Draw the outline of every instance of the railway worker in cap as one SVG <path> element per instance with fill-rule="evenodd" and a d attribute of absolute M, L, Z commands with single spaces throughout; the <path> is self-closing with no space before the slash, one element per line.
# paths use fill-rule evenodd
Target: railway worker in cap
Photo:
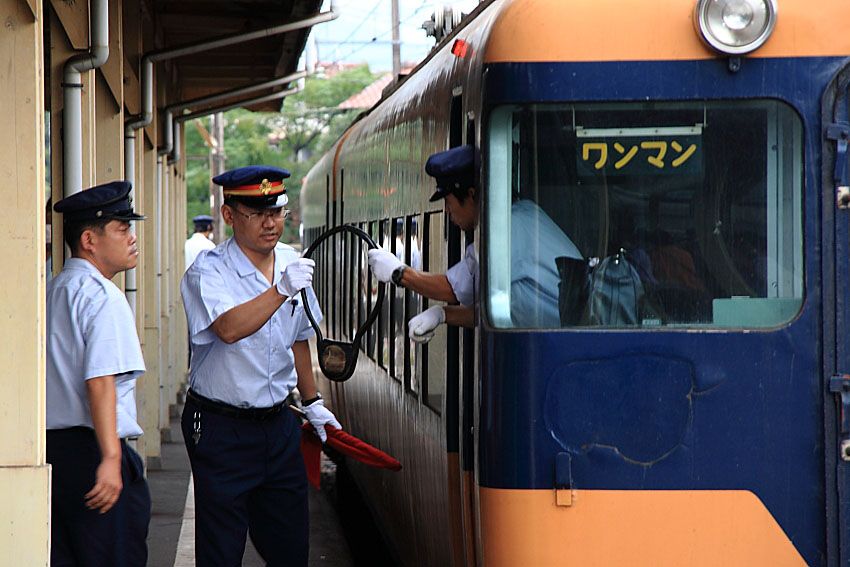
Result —
<path fill-rule="evenodd" d="M 369 264 L 378 281 L 392 282 L 432 299 L 458 305 L 432 306 L 409 321 L 409 335 L 412 340 L 425 343 L 432 337 L 437 326 L 442 323 L 467 327 L 474 326 L 474 299 L 478 274 L 478 261 L 474 245 L 470 244 L 466 249 L 464 258 L 444 274 L 434 274 L 418 270 L 408 266 L 387 250 L 375 249 L 367 251 Z M 445 208 L 453 223 L 464 231 L 473 230 L 479 223 L 479 201 L 475 183 L 475 170 L 478 157 L 477 149 L 468 145 L 437 153 L 429 157 L 425 166 L 426 173 L 435 178 L 436 190 L 429 201 L 445 200 Z"/>
<path fill-rule="evenodd" d="M 511 315 L 514 326 L 524 328 L 555 328 L 561 326 L 558 303 L 559 275 L 555 258 L 561 256 L 582 260 L 583 256 L 573 242 L 549 216 L 534 202 L 527 199 L 518 199 L 511 204 Z M 463 259 L 444 274 L 431 274 L 407 266 L 388 252 L 376 249 L 368 252 L 370 265 L 379 281 L 396 283 L 432 299 L 461 305 L 432 306 L 408 322 L 410 338 L 418 342 L 426 342 L 432 338 L 436 327 L 442 323 L 470 327 L 474 325 L 478 277 L 478 261 L 474 246 L 470 243 Z M 426 163 L 426 172 L 435 178 L 437 189 L 430 201 L 444 198 L 446 210 L 454 223 L 464 231 L 476 228 L 479 221 L 479 197 L 473 182 L 479 154 L 473 146 L 463 146 L 432 155 Z"/>
<path fill-rule="evenodd" d="M 64 236 L 73 256 L 64 262 L 63 270 L 49 282 L 47 296 L 47 460 L 52 466 L 51 564 L 55 566 L 77 565 L 96 566 L 145 566 L 147 558 L 146 539 L 152 504 L 140 457 L 125 441 L 143 434 L 137 422 L 134 386 L 145 367 L 136 328 L 136 320 L 124 295 L 111 280 L 118 273 L 136 266 L 138 253 L 130 222 L 146 218 L 132 211 L 129 182 L 117 181 L 82 191 L 57 202 L 54 210 L 63 214 Z"/>
<path fill-rule="evenodd" d="M 184 271 L 188 269 L 192 264 L 199 253 L 203 250 L 213 249 L 215 245 L 210 238 L 213 228 L 214 218 L 208 215 L 199 215 L 192 218 L 194 232 L 184 245 L 185 267 Z"/>
<path fill-rule="evenodd" d="M 306 565 L 308 560 L 308 523 L 307 480 L 300 448 L 301 428 L 298 418 L 283 405 L 297 385 L 307 417 L 325 441 L 324 425 L 341 426 L 324 404 L 314 382 L 308 339 L 314 333 L 302 307 L 300 290 L 306 289 L 315 318 L 322 316 L 311 286 L 314 261 L 300 257 L 293 248 L 278 242 L 286 213 L 287 198 L 282 181 L 290 173 L 274 167 L 252 166 L 228 171 L 213 179 L 223 187 L 222 219 L 233 228 L 233 237 L 211 250 L 202 252 L 184 275 L 181 288 L 193 349 L 189 389 L 182 419 L 182 431 L 192 466 L 195 494 L 196 560 L 198 567 L 241 565 L 247 532 L 267 565 Z"/>

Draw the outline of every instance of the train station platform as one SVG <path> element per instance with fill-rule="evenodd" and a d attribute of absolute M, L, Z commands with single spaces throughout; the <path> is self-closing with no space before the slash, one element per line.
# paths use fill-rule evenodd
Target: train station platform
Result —
<path fill-rule="evenodd" d="M 180 429 L 179 416 L 172 414 L 169 434 L 171 439 L 163 439 L 162 448 L 161 469 L 147 471 L 152 499 L 152 515 L 148 538 L 148 567 L 194 567 L 194 500 L 190 482 L 191 472 Z M 354 564 L 335 509 L 323 493 L 310 486 L 309 500 L 310 518 L 310 566 L 349 567 Z M 249 537 L 243 561 L 243 567 L 262 567 L 264 563 L 251 544 Z"/>

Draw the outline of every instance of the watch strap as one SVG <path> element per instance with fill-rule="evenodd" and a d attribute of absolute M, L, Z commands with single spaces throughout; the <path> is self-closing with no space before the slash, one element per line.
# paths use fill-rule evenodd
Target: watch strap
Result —
<path fill-rule="evenodd" d="M 324 399 L 323 398 L 321 394 L 317 392 L 316 396 L 312 398 L 302 400 L 302 406 L 308 406 L 322 399 Z"/>
<path fill-rule="evenodd" d="M 391 279 L 394 284 L 399 286 L 403 286 L 402 282 L 403 274 L 407 266 L 405 265 L 401 265 L 392 272 Z"/>

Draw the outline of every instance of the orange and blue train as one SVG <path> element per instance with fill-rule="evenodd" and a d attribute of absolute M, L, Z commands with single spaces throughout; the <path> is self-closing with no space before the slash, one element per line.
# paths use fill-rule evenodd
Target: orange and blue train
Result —
<path fill-rule="evenodd" d="M 350 381 L 322 386 L 346 429 L 403 461 L 400 473 L 347 465 L 401 565 L 571 565 L 850 566 L 850 254 L 848 141 L 850 137 L 850 5 L 844 0 L 495 0 L 483 3 L 444 38 L 425 61 L 386 90 L 380 102 L 357 119 L 307 176 L 301 198 L 306 246 L 335 225 L 356 225 L 410 266 L 441 273 L 473 244 L 479 258 L 476 329 L 442 328 L 425 346 L 407 340 L 406 320 L 434 302 L 391 285 L 376 324 L 364 335 L 357 369 Z M 361 241 L 341 234 L 318 251 L 317 291 L 324 305 L 326 337 L 352 338 L 376 299 Z M 462 234 L 451 224 L 423 167 L 430 154 L 463 144 L 477 145 L 480 222 L 475 230 Z"/>

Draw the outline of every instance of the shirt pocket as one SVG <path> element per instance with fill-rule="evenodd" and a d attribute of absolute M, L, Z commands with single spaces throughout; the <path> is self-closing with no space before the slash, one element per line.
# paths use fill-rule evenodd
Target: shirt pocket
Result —
<path fill-rule="evenodd" d="M 290 348 L 295 340 L 302 323 L 306 318 L 303 307 L 303 302 L 299 293 L 296 297 L 287 299 L 272 319 L 272 331 L 279 338 L 281 346 L 285 348 Z"/>

